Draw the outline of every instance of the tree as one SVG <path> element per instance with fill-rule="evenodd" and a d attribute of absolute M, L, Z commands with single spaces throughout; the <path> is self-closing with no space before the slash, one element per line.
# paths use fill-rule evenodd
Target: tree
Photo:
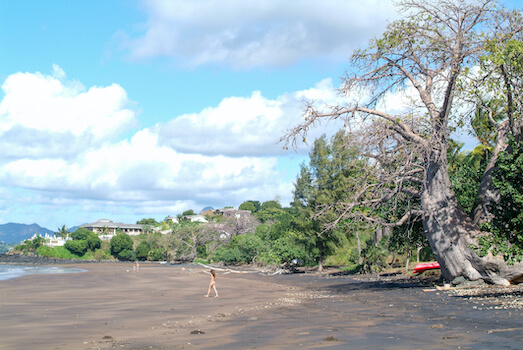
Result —
<path fill-rule="evenodd" d="M 87 248 L 92 251 L 94 251 L 101 248 L 102 242 L 98 235 L 92 232 L 87 235 L 86 240 Z"/>
<path fill-rule="evenodd" d="M 239 206 L 239 210 L 248 210 L 252 213 L 256 212 L 256 208 L 255 204 L 251 201 L 246 201 Z"/>
<path fill-rule="evenodd" d="M 124 260 L 130 260 L 131 257 L 129 253 L 132 252 L 133 246 L 133 242 L 132 238 L 128 235 L 124 233 L 120 233 L 112 237 L 110 241 L 111 253 L 116 258 Z"/>
<path fill-rule="evenodd" d="M 240 207 L 245 204 L 246 205 L 248 205 L 250 203 L 254 206 L 254 210 L 251 211 L 254 212 L 252 213 L 259 211 L 261 208 L 261 203 L 259 201 L 255 200 L 250 200 L 246 201 L 240 205 L 239 209 L 243 209 Z M 245 209 L 247 210 L 251 210 L 252 209 Z"/>
<path fill-rule="evenodd" d="M 198 248 L 203 246 L 217 238 L 218 234 L 213 228 L 202 224 L 182 221 L 178 224 L 173 224 L 171 236 L 173 241 L 171 246 L 175 248 L 175 255 L 177 259 L 184 261 L 192 261 L 197 258 L 197 254 Z"/>
<path fill-rule="evenodd" d="M 146 241 L 142 241 L 136 248 L 135 253 L 136 251 L 136 257 L 137 259 L 142 261 L 147 260 L 150 250 L 151 252 L 151 247 L 149 243 Z"/>
<path fill-rule="evenodd" d="M 92 233 L 92 231 L 82 227 L 81 227 L 72 233 L 71 234 L 71 238 L 74 240 L 86 240 L 88 235 Z"/>
<path fill-rule="evenodd" d="M 153 218 L 147 218 L 149 219 L 144 218 L 138 221 L 137 220 L 137 224 L 148 225 L 155 227 L 161 225 Z"/>
<path fill-rule="evenodd" d="M 490 249 L 494 249 L 502 254 L 509 263 L 520 262 L 523 258 L 523 146 L 514 144 L 513 137 L 509 143 L 511 147 L 511 152 L 506 151 L 501 153 L 495 169 L 493 173 L 493 187 L 500 192 L 500 196 L 499 201 L 492 203 L 490 209 L 494 216 L 491 222 L 484 224 L 486 229 L 494 235 L 484 236 L 480 242 L 481 253 L 486 254 Z"/>
<path fill-rule="evenodd" d="M 339 241 L 340 230 L 342 225 L 332 226 L 328 224 L 336 219 L 336 208 L 331 206 L 346 199 L 346 189 L 351 177 L 355 177 L 354 169 L 349 166 L 350 160 L 356 154 L 354 150 L 345 147 L 345 132 L 340 131 L 328 142 L 325 135 L 315 141 L 310 156 L 309 165 L 301 164 L 300 176 L 296 180 L 293 205 L 300 210 L 297 222 L 300 227 L 300 231 L 304 233 L 306 238 L 306 244 L 311 250 L 317 252 L 319 267 L 319 271 L 323 271 L 323 263 L 325 256 L 331 252 L 333 245 Z"/>
<path fill-rule="evenodd" d="M 194 210 L 190 209 L 185 211 L 182 213 L 182 217 L 183 216 L 195 215 L 195 214 Z"/>
<path fill-rule="evenodd" d="M 57 232 L 55 234 L 61 237 L 67 237 L 67 236 L 70 232 L 69 233 L 69 228 L 68 230 L 64 224 L 61 228 L 58 228 Z"/>
<path fill-rule="evenodd" d="M 64 246 L 64 247 L 72 253 L 78 256 L 81 256 L 85 254 L 88 248 L 87 241 L 85 240 L 74 240 L 72 241 L 67 241 Z"/>
<path fill-rule="evenodd" d="M 283 139 L 288 147 L 307 137 L 307 131 L 323 119 L 342 119 L 349 132 L 349 144 L 358 146 L 361 156 L 371 160 L 360 178 L 360 184 L 351 188 L 354 192 L 338 211 L 338 219 L 332 222 L 334 226 L 345 217 L 357 215 L 372 221 L 380 220 L 382 225 L 393 227 L 401 225 L 412 216 L 421 217 L 428 240 L 445 278 L 450 281 L 461 275 L 470 280 L 483 279 L 493 283 L 505 285 L 523 276 L 523 265 L 519 263 L 509 267 L 502 259 L 488 255 L 480 258 L 471 247 L 476 244 L 481 232 L 459 204 L 451 185 L 448 168 L 447 154 L 455 104 L 461 97 L 457 82 L 468 74 L 476 59 L 485 53 L 488 38 L 498 34 L 492 30 L 484 36 L 481 31 L 496 23 L 502 12 L 495 9 L 495 1 L 489 0 L 470 1 L 462 0 L 444 0 L 436 2 L 425 0 L 404 0 L 399 2 L 400 9 L 409 16 L 390 24 L 382 36 L 371 40 L 368 49 L 355 51 L 350 60 L 351 67 L 343 81 L 343 90 L 349 97 L 358 98 L 344 106 L 336 106 L 327 111 L 309 102 L 305 114 L 305 121 L 289 131 Z M 391 93 L 404 93 L 412 102 L 411 109 L 403 113 L 391 114 L 382 106 Z M 371 215 L 386 203 L 394 203 L 398 198 L 413 198 L 401 217 Z"/>

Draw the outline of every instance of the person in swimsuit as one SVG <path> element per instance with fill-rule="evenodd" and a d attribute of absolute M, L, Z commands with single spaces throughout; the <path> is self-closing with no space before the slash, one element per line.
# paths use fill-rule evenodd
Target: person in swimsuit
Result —
<path fill-rule="evenodd" d="M 218 293 L 216 287 L 216 277 L 215 272 L 214 270 L 210 270 L 211 278 L 207 294 L 205 297 L 209 297 L 210 293 L 211 293 L 211 289 L 213 289 L 215 294 L 215 297 L 218 297 Z"/>

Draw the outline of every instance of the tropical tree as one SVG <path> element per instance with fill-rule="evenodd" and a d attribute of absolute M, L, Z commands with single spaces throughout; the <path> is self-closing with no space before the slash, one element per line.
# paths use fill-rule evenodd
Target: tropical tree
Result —
<path fill-rule="evenodd" d="M 348 144 L 357 145 L 362 157 L 372 160 L 362 172 L 359 184 L 351 188 L 351 198 L 338 207 L 338 219 L 331 224 L 336 225 L 344 218 L 356 214 L 372 221 L 379 220 L 382 225 L 393 227 L 401 225 L 414 215 L 420 217 L 430 245 L 446 279 L 451 281 L 460 276 L 473 280 L 481 279 L 498 284 L 506 284 L 523 276 L 523 263 L 508 266 L 502 258 L 487 255 L 481 258 L 471 247 L 476 244 L 481 231 L 459 204 L 451 185 L 448 168 L 447 152 L 457 104 L 461 97 L 458 82 L 469 74 L 479 57 L 485 54 L 490 37 L 501 39 L 499 27 L 504 25 L 500 19 L 506 14 L 495 8 L 496 2 L 492 0 L 443 0 L 438 2 L 425 0 L 399 0 L 400 9 L 408 15 L 403 19 L 392 22 L 380 38 L 371 39 L 368 49 L 355 51 L 350 60 L 350 68 L 343 82 L 343 90 L 349 99 L 347 105 L 325 108 L 309 103 L 306 109 L 304 122 L 289 131 L 283 138 L 287 146 L 306 138 L 308 130 L 322 119 L 342 119 L 349 132 Z M 404 100 L 411 103 L 411 108 L 402 113 L 390 113 L 386 107 L 387 98 L 393 93 L 409 97 Z M 395 200 L 411 197 L 402 215 L 373 215 L 386 202 L 393 211 Z"/>
<path fill-rule="evenodd" d="M 61 237 L 67 237 L 70 232 L 69 233 L 69 228 L 68 230 L 64 224 L 60 229 L 60 226 L 55 234 Z"/>
<path fill-rule="evenodd" d="M 124 233 L 119 233 L 111 238 L 110 243 L 111 254 L 115 257 L 119 259 L 126 260 L 132 260 L 133 257 L 131 253 L 133 248 L 133 242 L 132 238 L 128 235 Z"/>
<path fill-rule="evenodd" d="M 335 204 L 344 201 L 346 197 L 346 190 L 352 178 L 358 176 L 354 171 L 355 167 L 349 167 L 350 161 L 356 152 L 345 147 L 345 131 L 340 131 L 328 142 L 325 135 L 315 141 L 310 156 L 309 165 L 301 164 L 300 176 L 296 180 L 293 205 L 298 208 L 300 213 L 296 222 L 300 227 L 299 231 L 305 234 L 306 240 L 304 244 L 317 253 L 319 266 L 319 271 L 323 271 L 323 262 L 326 255 L 330 253 L 339 239 L 341 224 L 337 226 L 328 225 L 337 217 Z M 353 231 L 358 234 L 357 230 Z"/>

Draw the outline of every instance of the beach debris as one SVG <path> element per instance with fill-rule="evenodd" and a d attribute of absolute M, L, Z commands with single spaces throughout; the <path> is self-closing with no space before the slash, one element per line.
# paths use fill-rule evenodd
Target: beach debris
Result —
<path fill-rule="evenodd" d="M 199 329 L 195 330 L 194 330 L 189 333 L 191 334 L 205 334 L 205 332 Z"/>
<path fill-rule="evenodd" d="M 325 338 L 324 337 L 323 341 L 329 341 L 339 342 L 343 341 L 339 339 L 332 336 L 329 336 Z"/>
<path fill-rule="evenodd" d="M 105 335 L 102 339 L 106 340 L 113 339 L 113 337 L 109 335 Z"/>

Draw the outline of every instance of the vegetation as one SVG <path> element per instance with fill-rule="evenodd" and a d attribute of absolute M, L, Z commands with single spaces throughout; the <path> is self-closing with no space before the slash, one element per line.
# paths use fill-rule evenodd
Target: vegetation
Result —
<path fill-rule="evenodd" d="M 410 260 L 436 259 L 440 263 L 444 277 L 449 280 L 459 277 L 506 285 L 523 277 L 523 147 L 522 101 L 523 49 L 523 19 L 518 11 L 507 12 L 491 0 L 452 0 L 437 2 L 422 0 L 403 0 L 398 2 L 401 10 L 410 16 L 392 23 L 382 35 L 371 40 L 367 48 L 355 51 L 350 59 L 348 72 L 343 81 L 343 93 L 349 97 L 347 105 L 326 107 L 308 103 L 304 121 L 288 132 L 283 139 L 289 147 L 307 138 L 308 131 L 323 120 L 341 119 L 346 127 L 329 139 L 325 136 L 315 140 L 307 162 L 302 165 L 295 183 L 293 203 L 284 208 L 277 199 L 268 201 L 246 200 L 238 208 L 252 212 L 249 217 L 222 215 L 218 212 L 206 211 L 207 223 L 191 222 L 188 217 L 196 213 L 191 209 L 179 214 L 177 223 L 144 219 L 137 222 L 149 227 L 144 234 L 133 238 L 119 231 L 107 245 L 98 241 L 93 233 L 80 229 L 69 235 L 74 239 L 66 244 L 65 250 L 74 256 L 112 256 L 120 260 L 219 261 L 229 264 L 269 264 L 290 267 L 297 265 L 318 266 L 319 271 L 328 263 L 345 264 L 351 271 L 374 272 L 390 266 L 408 268 Z M 457 126 L 467 127 L 481 145 L 467 154 L 451 136 Z M 407 113 L 393 114 L 383 108 L 391 94 L 404 92 L 412 107 Z M 22 251 L 36 251 L 39 255 L 65 253 L 63 249 L 52 251 L 37 237 L 16 248 Z M 164 233 L 154 232 L 153 227 L 161 227 Z M 58 232 L 67 235 L 65 225 Z"/>

